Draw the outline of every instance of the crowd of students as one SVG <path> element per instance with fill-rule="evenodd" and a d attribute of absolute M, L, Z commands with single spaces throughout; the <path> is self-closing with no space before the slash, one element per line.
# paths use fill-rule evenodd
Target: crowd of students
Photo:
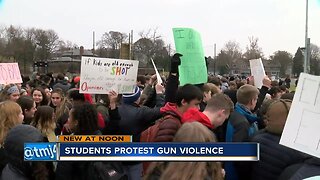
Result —
<path fill-rule="evenodd" d="M 128 179 L 132 180 L 145 179 L 236 179 L 269 179 L 300 179 L 320 175 L 320 159 L 288 148 L 279 144 L 280 139 L 290 108 L 294 92 L 290 92 L 287 84 L 283 85 L 271 80 L 266 76 L 263 80 L 263 86 L 259 89 L 254 86 L 253 78 L 209 76 L 207 83 L 195 85 L 187 84 L 179 87 L 179 67 L 181 54 L 176 54 L 172 57 L 169 76 L 163 79 L 165 83 L 161 84 L 157 83 L 156 76 L 141 75 L 137 76 L 137 83 L 133 93 L 118 95 L 114 90 L 103 95 L 80 94 L 78 89 L 80 77 L 73 77 L 70 83 L 64 74 L 59 74 L 55 77 L 51 74 L 41 75 L 35 72 L 30 79 L 25 77 L 22 84 L 10 84 L 3 87 L 0 94 L 0 174 L 2 180 L 11 179 L 67 179 Z M 208 143 L 223 142 L 260 142 L 260 161 L 254 162 L 107 162 L 31 162 L 23 160 L 24 142 L 56 142 L 56 136 L 61 134 L 68 135 L 133 135 L 133 142 L 204 142 Z"/>

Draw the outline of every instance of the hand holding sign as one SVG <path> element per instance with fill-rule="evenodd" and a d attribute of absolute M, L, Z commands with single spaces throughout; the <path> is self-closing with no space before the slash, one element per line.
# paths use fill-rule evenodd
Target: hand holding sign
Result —
<path fill-rule="evenodd" d="M 204 51 L 202 46 L 202 42 L 200 34 L 196 31 L 190 28 L 174 28 L 173 31 L 175 43 L 176 51 L 182 54 L 181 60 L 181 64 L 179 67 L 179 75 L 180 85 L 184 85 L 189 83 L 192 84 L 199 84 L 207 82 L 207 69 L 204 56 Z M 176 73 L 175 71 L 171 73 Z"/>

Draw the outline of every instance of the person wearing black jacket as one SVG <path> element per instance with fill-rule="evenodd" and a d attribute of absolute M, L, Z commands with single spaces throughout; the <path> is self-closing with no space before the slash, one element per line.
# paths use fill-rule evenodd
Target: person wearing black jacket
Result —
<path fill-rule="evenodd" d="M 156 85 L 156 99 L 157 103 L 155 108 L 151 108 L 144 106 L 138 106 L 140 99 L 141 92 L 138 86 L 135 87 L 134 93 L 130 94 L 122 94 L 122 104 L 118 108 L 121 119 L 119 126 L 120 131 L 119 134 L 128 135 L 133 135 L 133 142 L 140 142 L 140 134 L 162 116 L 160 109 L 164 104 L 164 99 L 163 95 L 164 87 L 161 85 Z M 126 174 L 128 175 L 129 179 L 140 179 L 142 172 L 142 162 L 123 162 Z"/>
<path fill-rule="evenodd" d="M 253 137 L 251 141 L 256 142 L 260 144 L 260 160 L 251 164 L 253 166 L 243 166 L 242 169 L 252 170 L 252 173 L 242 173 L 241 179 L 266 180 L 274 179 L 278 179 L 284 169 L 292 164 L 301 163 L 305 160 L 310 157 L 310 156 L 297 151 L 279 144 L 281 136 L 291 105 L 291 101 L 287 100 L 277 100 L 271 104 L 268 108 L 266 115 L 266 119 L 267 123 L 266 128 Z M 247 176 L 251 174 L 251 178 Z"/>
<path fill-rule="evenodd" d="M 284 170 L 278 179 L 279 180 L 296 180 L 305 179 L 317 176 L 320 176 L 320 158 L 312 157 L 309 159 L 308 159 L 302 163 L 295 164 L 288 167 Z"/>

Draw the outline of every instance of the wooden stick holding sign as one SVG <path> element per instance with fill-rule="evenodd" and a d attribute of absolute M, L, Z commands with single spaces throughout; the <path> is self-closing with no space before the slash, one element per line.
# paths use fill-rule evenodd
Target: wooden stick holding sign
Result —
<path fill-rule="evenodd" d="M 154 62 L 152 58 L 151 57 L 151 61 L 155 70 L 157 79 L 157 84 L 163 85 L 162 84 L 163 82 L 161 77 L 158 71 Z"/>

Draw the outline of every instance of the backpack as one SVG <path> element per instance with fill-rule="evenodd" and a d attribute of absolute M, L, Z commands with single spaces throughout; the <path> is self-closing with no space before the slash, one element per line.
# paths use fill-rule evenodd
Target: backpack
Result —
<path fill-rule="evenodd" d="M 140 142 L 155 142 L 155 138 L 159 130 L 160 124 L 169 119 L 176 118 L 174 119 L 178 118 L 180 121 L 180 117 L 172 113 L 168 112 L 165 116 L 156 121 L 154 125 L 149 127 L 149 128 L 142 132 L 140 138 Z M 151 163 L 152 162 L 143 162 L 143 174 L 146 174 L 148 168 Z"/>
<path fill-rule="evenodd" d="M 102 161 L 100 162 L 89 162 L 88 167 L 88 175 L 87 179 L 96 180 L 126 180 L 129 178 L 128 177 L 125 173 L 123 168 L 121 162 L 116 162 Z"/>
<path fill-rule="evenodd" d="M 180 117 L 170 112 L 169 111 L 166 115 L 161 118 L 157 120 L 156 120 L 155 124 L 151 126 L 142 132 L 140 136 L 140 142 L 155 142 L 155 138 L 159 130 L 160 125 L 165 121 L 169 119 L 174 119 L 178 118 L 180 121 Z"/>

